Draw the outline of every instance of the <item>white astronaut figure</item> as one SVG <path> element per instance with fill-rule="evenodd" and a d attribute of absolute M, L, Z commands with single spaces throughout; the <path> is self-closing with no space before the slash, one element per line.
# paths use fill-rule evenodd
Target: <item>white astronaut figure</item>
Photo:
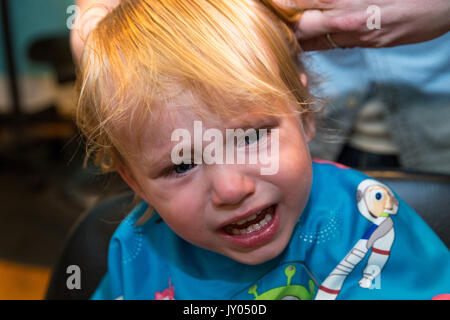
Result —
<path fill-rule="evenodd" d="M 373 224 L 339 264 L 322 283 L 314 300 L 335 300 L 347 276 L 352 272 L 355 267 L 365 256 L 370 248 L 372 251 L 362 277 L 358 285 L 363 288 L 370 288 L 373 280 L 379 275 L 389 257 L 391 247 L 395 236 L 392 219 L 388 216 L 398 213 L 398 201 L 392 192 L 388 187 L 381 183 L 371 179 L 366 179 L 360 183 L 357 189 L 357 201 L 359 212 Z"/>

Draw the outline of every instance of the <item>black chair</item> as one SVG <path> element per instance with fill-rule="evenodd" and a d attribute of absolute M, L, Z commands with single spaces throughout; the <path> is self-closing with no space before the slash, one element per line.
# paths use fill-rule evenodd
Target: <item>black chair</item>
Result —
<path fill-rule="evenodd" d="M 82 217 L 73 229 L 68 238 L 65 247 L 58 263 L 54 269 L 47 292 L 46 299 L 89 299 L 107 270 L 107 251 L 110 238 L 121 221 L 128 213 L 132 207 L 133 193 L 126 192 L 99 205 Z M 390 186 L 399 196 L 418 212 L 449 248 L 450 242 L 450 221 L 449 217 L 450 201 L 450 176 L 394 171 L 371 171 L 366 173 Z M 66 283 L 69 276 L 66 269 L 71 265 L 76 265 L 80 267 L 81 273 L 81 289 L 68 289 Z"/>

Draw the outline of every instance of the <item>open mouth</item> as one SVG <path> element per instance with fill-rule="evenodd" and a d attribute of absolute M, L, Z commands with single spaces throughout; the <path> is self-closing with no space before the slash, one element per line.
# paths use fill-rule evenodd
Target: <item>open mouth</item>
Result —
<path fill-rule="evenodd" d="M 273 219 L 275 212 L 275 205 L 266 208 L 246 218 L 237 221 L 233 223 L 228 225 L 223 228 L 224 232 L 230 235 L 244 235 L 259 231 L 269 224 Z"/>
<path fill-rule="evenodd" d="M 226 241 L 227 241 L 235 247 L 250 249 L 262 246 L 273 239 L 277 233 L 280 226 L 280 210 L 278 204 L 274 204 L 268 207 L 267 207 L 252 215 L 229 224 L 220 229 L 220 233 Z"/>

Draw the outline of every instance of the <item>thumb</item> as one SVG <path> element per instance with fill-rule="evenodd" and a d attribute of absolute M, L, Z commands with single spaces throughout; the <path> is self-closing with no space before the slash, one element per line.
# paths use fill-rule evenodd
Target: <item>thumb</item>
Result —
<path fill-rule="evenodd" d="M 324 15 L 323 11 L 319 10 L 305 10 L 300 19 L 296 25 L 294 31 L 298 41 L 316 38 L 329 32 L 331 32 L 328 22 L 329 18 Z"/>
<path fill-rule="evenodd" d="M 97 6 L 89 9 L 80 15 L 79 23 L 78 26 L 78 30 L 80 38 L 85 42 L 89 35 L 96 26 L 109 12 L 109 8 L 102 6 Z"/>

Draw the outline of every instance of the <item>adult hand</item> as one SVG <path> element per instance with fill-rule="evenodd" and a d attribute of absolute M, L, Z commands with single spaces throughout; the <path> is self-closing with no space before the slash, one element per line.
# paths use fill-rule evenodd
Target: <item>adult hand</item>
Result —
<path fill-rule="evenodd" d="M 75 19 L 74 26 L 71 31 L 71 45 L 73 57 L 76 63 L 78 64 L 81 58 L 83 50 L 84 50 L 85 42 L 91 32 L 100 20 L 104 18 L 108 13 L 120 3 L 120 0 L 79 0 L 75 2 L 79 6 L 79 11 Z"/>
<path fill-rule="evenodd" d="M 295 27 L 295 32 L 301 46 L 305 50 L 324 50 L 334 48 L 334 44 L 338 46 L 347 48 L 356 47 L 387 47 L 415 43 L 433 39 L 444 34 L 450 30 L 450 0 L 411 0 L 407 1 L 401 0 L 273 0 L 281 6 L 296 6 L 304 11 L 298 23 Z"/>

